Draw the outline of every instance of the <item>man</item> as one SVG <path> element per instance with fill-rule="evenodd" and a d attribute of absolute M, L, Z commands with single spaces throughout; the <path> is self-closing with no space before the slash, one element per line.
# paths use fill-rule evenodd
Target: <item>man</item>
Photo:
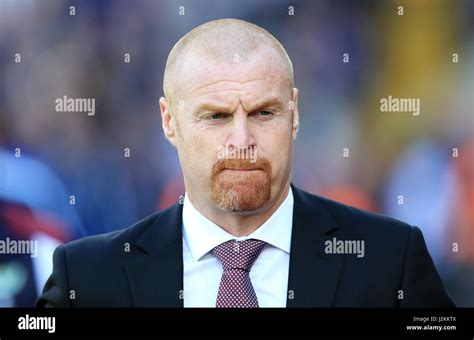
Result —
<path fill-rule="evenodd" d="M 185 201 L 149 217 L 124 230 L 86 238 L 58 247 L 53 257 L 54 270 L 37 302 L 37 306 L 108 307 L 311 307 L 440 307 L 453 306 L 428 253 L 420 230 L 394 219 L 366 212 L 305 192 L 290 185 L 292 146 L 299 127 L 298 92 L 293 83 L 293 68 L 285 49 L 271 34 L 259 27 L 241 20 L 225 19 L 205 23 L 182 37 L 169 54 L 164 75 L 164 96 L 160 101 L 163 131 L 166 137 L 177 149 L 186 187 Z"/>

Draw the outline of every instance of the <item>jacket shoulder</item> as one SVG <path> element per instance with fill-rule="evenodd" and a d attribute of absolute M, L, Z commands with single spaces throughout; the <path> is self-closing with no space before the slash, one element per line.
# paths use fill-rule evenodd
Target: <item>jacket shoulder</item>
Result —
<path fill-rule="evenodd" d="M 111 232 L 94 235 L 81 238 L 62 245 L 68 258 L 86 258 L 92 256 L 96 257 L 102 255 L 106 256 L 123 255 L 127 247 L 131 249 L 135 250 L 132 246 L 147 229 L 150 228 L 157 219 L 163 212 L 161 211 L 149 215 L 133 224 L 125 228 Z"/>
<path fill-rule="evenodd" d="M 410 224 L 388 216 L 378 213 L 367 211 L 332 200 L 328 198 L 312 194 L 298 189 L 299 195 L 314 209 L 322 209 L 326 211 L 336 223 L 340 227 L 353 234 L 364 236 L 372 235 L 374 237 L 382 236 L 385 238 L 393 236 L 408 238 L 409 235 L 413 228 Z"/>

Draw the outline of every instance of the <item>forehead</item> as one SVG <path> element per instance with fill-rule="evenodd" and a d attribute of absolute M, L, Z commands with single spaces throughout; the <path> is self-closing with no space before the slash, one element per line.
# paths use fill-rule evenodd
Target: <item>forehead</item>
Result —
<path fill-rule="evenodd" d="M 272 96 L 279 97 L 290 90 L 290 81 L 288 73 L 282 61 L 271 52 L 263 52 L 244 59 L 237 54 L 232 56 L 230 60 L 217 59 L 201 54 L 195 54 L 191 57 L 186 59 L 182 66 L 180 92 L 189 100 L 194 101 L 211 100 L 226 101 L 239 100 L 254 101 L 263 96 Z"/>

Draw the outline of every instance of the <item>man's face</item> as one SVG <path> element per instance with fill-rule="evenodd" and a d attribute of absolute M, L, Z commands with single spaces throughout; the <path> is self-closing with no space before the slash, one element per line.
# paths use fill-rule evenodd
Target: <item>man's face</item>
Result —
<path fill-rule="evenodd" d="M 163 117 L 164 129 L 166 122 L 177 133 L 167 137 L 176 146 L 184 176 L 187 192 L 191 199 L 212 208 L 216 207 L 229 211 L 242 213 L 259 211 L 270 205 L 289 184 L 292 153 L 292 141 L 295 136 L 298 122 L 296 106 L 297 90 L 290 89 L 290 84 L 279 62 L 275 62 L 275 55 L 269 54 L 258 54 L 244 62 L 211 62 L 203 56 L 188 58 L 182 69 L 181 87 L 177 91 L 169 108 L 173 113 L 167 120 Z M 166 109 L 164 104 L 162 112 Z"/>

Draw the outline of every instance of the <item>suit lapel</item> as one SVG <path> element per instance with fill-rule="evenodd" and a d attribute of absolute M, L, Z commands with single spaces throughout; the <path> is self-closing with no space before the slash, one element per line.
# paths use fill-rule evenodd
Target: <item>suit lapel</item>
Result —
<path fill-rule="evenodd" d="M 337 286 L 344 259 L 343 255 L 324 254 L 325 247 L 324 242 L 338 236 L 341 232 L 334 219 L 318 199 L 314 198 L 292 186 L 294 197 L 294 203 L 293 220 L 288 288 L 287 307 L 329 307 L 333 306 Z"/>
<path fill-rule="evenodd" d="M 182 225 L 182 205 L 177 204 L 158 215 L 153 224 L 146 230 L 135 244 L 139 248 L 145 252 L 128 261 L 125 266 L 133 302 L 133 306 L 138 307 L 183 307 L 182 291 L 183 287 Z"/>
<path fill-rule="evenodd" d="M 320 201 L 299 190 L 292 186 L 294 202 L 293 220 L 288 287 L 287 307 L 329 307 L 333 305 L 339 277 L 344 261 L 344 255 L 337 255 L 325 254 L 325 247 L 324 242 L 334 237 L 343 238 L 339 229 L 334 219 Z M 182 222 L 182 205 L 177 204 L 158 215 L 152 225 L 146 230 L 135 244 L 143 252 L 127 262 L 125 267 L 134 307 L 183 307 L 182 291 L 183 287 Z"/>

